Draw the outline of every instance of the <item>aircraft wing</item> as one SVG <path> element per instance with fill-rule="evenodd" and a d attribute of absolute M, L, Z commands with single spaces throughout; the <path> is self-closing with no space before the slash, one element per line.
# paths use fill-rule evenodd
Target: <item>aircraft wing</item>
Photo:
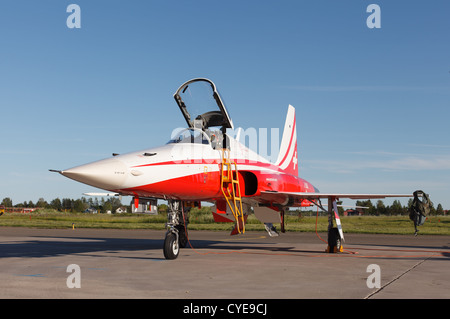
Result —
<path fill-rule="evenodd" d="M 339 199 L 346 198 L 355 200 L 362 199 L 380 199 L 398 197 L 413 197 L 413 194 L 360 194 L 338 193 L 329 193 L 307 192 L 288 192 L 266 191 L 262 191 L 261 193 L 265 194 L 285 196 L 294 198 L 302 200 L 311 200 L 325 198 L 334 198 Z"/>
<path fill-rule="evenodd" d="M 330 193 L 308 192 L 288 192 L 266 191 L 261 191 L 261 196 L 263 200 L 268 202 L 287 203 L 293 203 L 292 207 L 300 204 L 304 201 L 312 201 L 322 199 L 327 199 L 334 200 L 345 199 L 345 198 L 354 200 L 373 199 L 396 198 L 409 197 L 413 197 L 413 194 L 361 194 L 339 193 Z M 309 207 L 309 204 L 305 205 Z"/>

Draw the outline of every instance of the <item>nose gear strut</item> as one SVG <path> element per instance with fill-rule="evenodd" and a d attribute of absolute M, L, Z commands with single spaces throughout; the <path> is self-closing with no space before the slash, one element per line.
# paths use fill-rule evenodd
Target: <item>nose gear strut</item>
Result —
<path fill-rule="evenodd" d="M 183 205 L 182 201 L 178 200 L 168 200 L 168 213 L 167 217 L 168 219 L 166 225 L 168 229 L 165 236 L 164 247 L 163 246 L 164 255 L 166 259 L 175 259 L 178 257 L 180 248 L 185 248 L 187 241 L 187 229 L 188 219 L 184 211 Z"/>

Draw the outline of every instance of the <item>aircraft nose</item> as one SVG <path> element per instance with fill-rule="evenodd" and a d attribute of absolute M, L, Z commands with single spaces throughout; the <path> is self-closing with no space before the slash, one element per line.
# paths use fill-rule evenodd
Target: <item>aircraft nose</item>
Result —
<path fill-rule="evenodd" d="M 116 190 L 121 188 L 127 177 L 126 173 L 127 169 L 124 163 L 116 159 L 107 159 L 67 169 L 60 172 L 63 175 L 74 180 L 99 188 L 109 190 Z"/>

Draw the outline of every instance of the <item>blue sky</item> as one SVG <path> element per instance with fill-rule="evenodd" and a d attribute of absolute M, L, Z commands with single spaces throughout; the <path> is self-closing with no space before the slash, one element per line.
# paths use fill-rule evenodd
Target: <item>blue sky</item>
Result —
<path fill-rule="evenodd" d="M 182 82 L 195 77 L 206 77 L 215 81 L 236 127 L 270 128 L 283 126 L 288 104 L 296 106 L 300 175 L 324 192 L 379 193 L 409 193 L 420 188 L 431 194 L 432 201 L 450 209 L 450 135 L 448 131 L 450 115 L 450 26 L 448 1 L 380 1 L 376 0 L 310 1 L 136 1 L 31 1 L 16 0 L 0 2 L 0 100 L 2 133 L 0 139 L 0 198 L 11 197 L 15 203 L 42 198 L 80 198 L 82 193 L 93 189 L 48 171 L 48 169 L 64 169 L 111 156 L 112 152 L 122 153 L 160 145 L 168 140 L 173 128 L 186 125 L 172 96 Z M 73 2 L 81 7 L 81 29 L 68 29 L 66 7 Z M 368 29 L 366 7 L 373 2 L 381 7 L 381 29 Z"/>

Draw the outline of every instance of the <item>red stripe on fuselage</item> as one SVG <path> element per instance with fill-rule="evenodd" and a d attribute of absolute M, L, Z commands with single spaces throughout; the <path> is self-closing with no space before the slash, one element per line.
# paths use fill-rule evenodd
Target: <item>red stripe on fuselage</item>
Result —
<path fill-rule="evenodd" d="M 152 163 L 133 166 L 130 168 L 145 167 L 167 165 L 189 164 L 208 165 L 215 164 L 219 165 L 222 163 L 221 160 L 215 159 L 193 159 L 189 160 L 171 161 Z M 243 159 L 231 159 L 238 165 L 243 165 L 255 166 L 261 168 L 267 169 L 279 172 L 284 172 L 279 167 L 271 163 L 265 163 L 251 160 Z M 238 166 L 238 171 L 240 167 Z"/>

